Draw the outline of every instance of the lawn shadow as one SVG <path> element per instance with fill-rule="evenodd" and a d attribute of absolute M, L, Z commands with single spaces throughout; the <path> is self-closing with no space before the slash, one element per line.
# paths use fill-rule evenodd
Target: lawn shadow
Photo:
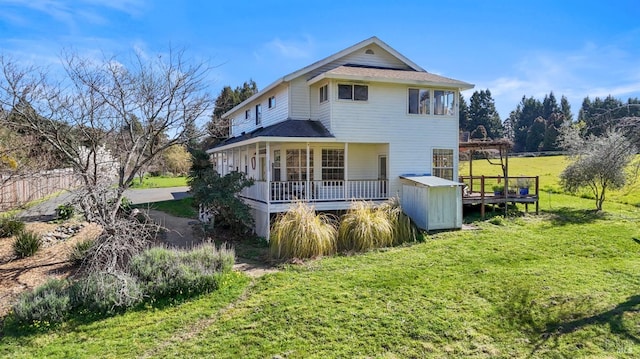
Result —
<path fill-rule="evenodd" d="M 604 219 L 606 215 L 605 212 L 593 210 L 588 210 L 565 207 L 560 207 L 560 208 L 549 210 L 545 210 L 546 213 L 550 214 L 550 219 L 553 225 L 558 226 L 573 224 L 585 224 L 592 223 L 600 219 Z"/>
<path fill-rule="evenodd" d="M 531 355 L 533 355 L 545 345 L 551 342 L 551 347 L 556 348 L 560 345 L 560 339 L 563 335 L 572 333 L 590 326 L 599 325 L 608 325 L 611 334 L 627 339 L 636 345 L 640 344 L 640 332 L 634 329 L 632 325 L 625 325 L 625 313 L 640 313 L 640 295 L 631 296 L 611 309 L 591 315 L 595 299 L 589 296 L 576 298 L 570 297 L 551 297 L 546 300 L 542 300 L 533 294 L 537 292 L 527 286 L 517 286 L 510 291 L 502 307 L 498 308 L 498 313 L 513 327 L 527 336 L 529 342 L 533 344 Z"/>
<path fill-rule="evenodd" d="M 540 333 L 540 337 L 532 352 L 537 351 L 542 345 L 550 340 L 554 342 L 553 346 L 558 347 L 559 338 L 563 335 L 571 333 L 591 325 L 608 325 L 611 333 L 631 341 L 636 345 L 640 344 L 640 338 L 639 333 L 631 331 L 624 323 L 624 314 L 630 312 L 640 312 L 640 295 L 634 295 L 610 310 L 593 315 L 565 321 L 554 321 L 547 323 L 544 330 Z"/>

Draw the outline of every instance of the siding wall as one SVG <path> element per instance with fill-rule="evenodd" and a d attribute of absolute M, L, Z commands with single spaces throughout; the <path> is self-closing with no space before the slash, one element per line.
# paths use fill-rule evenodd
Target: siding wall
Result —
<path fill-rule="evenodd" d="M 332 122 L 331 131 L 338 141 L 369 143 L 389 143 L 389 170 L 388 175 L 390 183 L 391 195 L 399 195 L 401 191 L 400 174 L 431 174 L 432 148 L 452 149 L 455 154 L 454 173 L 457 173 L 458 143 L 458 117 L 411 115 L 407 113 L 408 86 L 377 83 L 369 83 L 369 100 L 365 102 L 337 100 L 337 84 L 330 89 Z"/>
<path fill-rule="evenodd" d="M 265 127 L 287 119 L 289 104 L 288 87 L 285 85 L 276 88 L 261 96 L 258 100 L 254 101 L 249 105 L 244 107 L 233 117 L 232 136 L 236 136 L 244 132 L 250 132 L 259 127 Z M 262 104 L 262 118 L 261 125 L 255 126 L 255 107 L 258 103 Z M 276 96 L 276 108 L 268 109 L 268 99 L 272 96 Z M 246 109 L 250 111 L 249 119 L 245 119 L 245 113 Z"/>

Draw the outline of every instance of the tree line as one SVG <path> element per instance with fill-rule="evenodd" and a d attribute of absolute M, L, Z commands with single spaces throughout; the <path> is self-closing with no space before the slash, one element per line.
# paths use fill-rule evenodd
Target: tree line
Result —
<path fill-rule="evenodd" d="M 495 102 L 489 89 L 474 92 L 468 104 L 464 97 L 460 95 L 459 114 L 459 131 L 468 132 L 471 139 L 489 139 L 508 138 L 514 143 L 513 152 L 557 151 L 562 149 L 561 144 L 558 137 L 563 127 L 574 125 L 578 127 L 583 136 L 600 136 L 608 129 L 614 127 L 625 127 L 627 137 L 634 142 L 640 142 L 638 131 L 640 112 L 640 98 L 630 98 L 625 102 L 610 95 L 605 98 L 596 97 L 592 101 L 589 96 L 584 99 L 577 118 L 574 122 L 570 104 L 566 97 L 562 95 L 559 102 L 552 91 L 541 100 L 531 96 L 524 96 L 507 118 L 502 121 L 495 108 Z"/>

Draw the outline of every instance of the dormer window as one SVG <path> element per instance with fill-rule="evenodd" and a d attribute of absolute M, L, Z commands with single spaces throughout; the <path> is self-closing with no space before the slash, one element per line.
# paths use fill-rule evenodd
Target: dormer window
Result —
<path fill-rule="evenodd" d="M 368 100 L 368 85 L 344 84 L 338 84 L 338 98 L 343 100 L 364 101 Z"/>

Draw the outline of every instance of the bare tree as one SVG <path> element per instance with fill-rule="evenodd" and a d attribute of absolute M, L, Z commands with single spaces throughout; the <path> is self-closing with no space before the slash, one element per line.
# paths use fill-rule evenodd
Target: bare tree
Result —
<path fill-rule="evenodd" d="M 138 52 L 124 61 L 114 56 L 98 61 L 68 51 L 62 55 L 63 72 L 52 72 L 33 66 L 24 66 L 5 57 L 0 57 L 0 106 L 11 113 L 7 120 L 16 128 L 31 133 L 54 148 L 68 166 L 72 166 L 81 178 L 84 195 L 85 212 L 89 212 L 92 219 L 104 226 L 115 225 L 118 209 L 124 193 L 139 172 L 171 146 L 188 142 L 187 130 L 193 136 L 194 123 L 207 113 L 213 101 L 206 91 L 206 78 L 209 68 L 203 63 L 194 64 L 189 62 L 183 51 L 171 51 L 166 55 L 149 58 Z M 112 189 L 113 193 L 105 196 Z"/>
<path fill-rule="evenodd" d="M 621 188 L 627 183 L 637 178 L 640 161 L 636 161 L 634 166 L 629 166 L 633 163 L 637 149 L 635 145 L 626 137 L 621 129 L 610 129 L 600 136 L 581 137 L 577 127 L 573 126 L 562 129 L 560 140 L 562 147 L 568 151 L 571 162 L 560 175 L 562 185 L 568 192 L 575 192 L 583 188 L 589 189 L 595 198 L 597 210 L 601 210 L 608 190 Z"/>

